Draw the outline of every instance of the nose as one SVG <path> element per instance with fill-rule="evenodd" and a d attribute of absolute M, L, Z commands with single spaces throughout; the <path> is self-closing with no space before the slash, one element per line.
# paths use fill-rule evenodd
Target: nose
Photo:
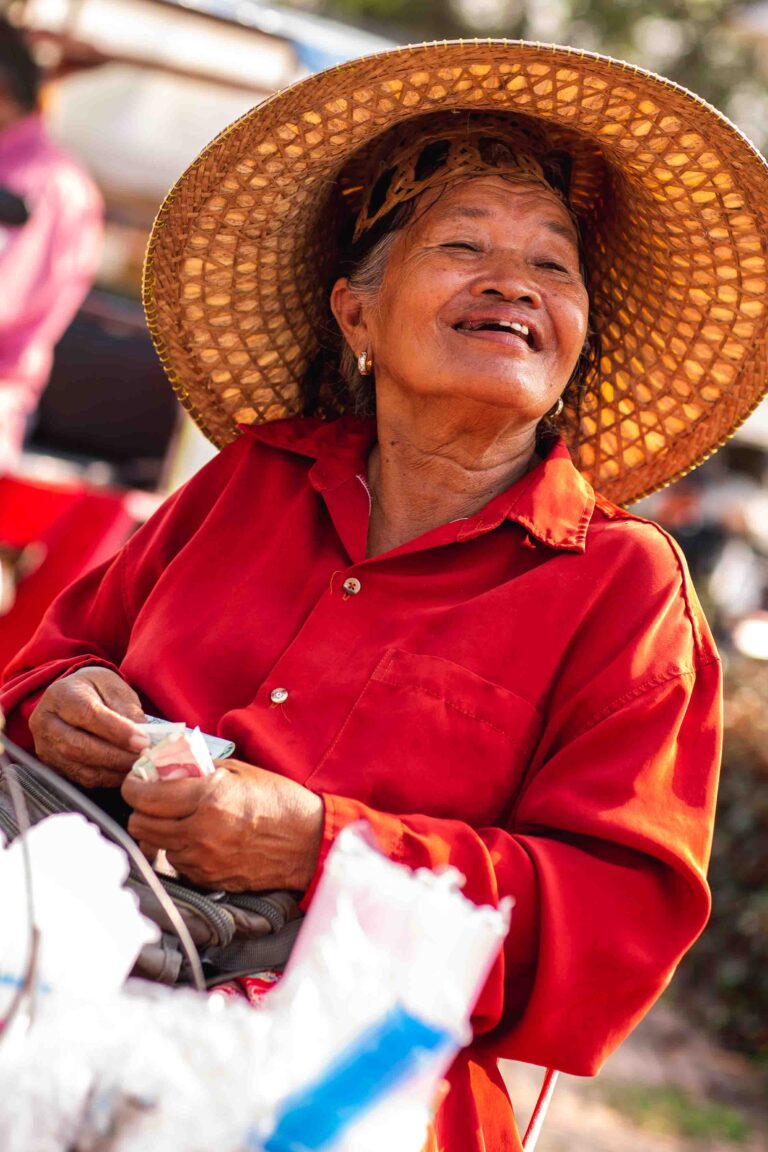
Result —
<path fill-rule="evenodd" d="M 489 296 L 511 302 L 526 304 L 533 308 L 541 308 L 542 298 L 531 270 L 523 261 L 508 252 L 490 256 L 477 276 L 471 288 L 472 294 L 478 296 Z"/>

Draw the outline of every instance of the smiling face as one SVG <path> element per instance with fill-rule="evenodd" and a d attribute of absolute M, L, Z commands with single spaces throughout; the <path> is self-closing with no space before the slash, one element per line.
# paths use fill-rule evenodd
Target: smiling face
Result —
<path fill-rule="evenodd" d="M 498 408 L 518 426 L 535 425 L 555 403 L 569 381 L 584 344 L 587 330 L 588 296 L 580 271 L 578 241 L 572 218 L 558 197 L 539 184 L 514 182 L 493 175 L 458 182 L 440 194 L 425 193 L 429 203 L 418 206 L 413 221 L 396 237 L 377 300 L 355 304 L 345 280 L 337 282 L 332 303 L 347 340 L 356 354 L 367 348 L 372 352 L 378 402 L 394 391 L 420 397 L 449 399 Z"/>

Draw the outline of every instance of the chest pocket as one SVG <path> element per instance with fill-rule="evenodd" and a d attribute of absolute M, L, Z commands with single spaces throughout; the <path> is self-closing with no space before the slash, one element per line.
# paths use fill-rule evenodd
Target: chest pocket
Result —
<path fill-rule="evenodd" d="M 315 790 L 349 795 L 383 811 L 405 814 L 419 813 L 463 820 L 478 826 L 497 822 L 510 806 L 540 730 L 541 720 L 535 708 L 518 695 L 447 659 L 392 648 L 385 652 L 320 764 L 306 783 Z"/>

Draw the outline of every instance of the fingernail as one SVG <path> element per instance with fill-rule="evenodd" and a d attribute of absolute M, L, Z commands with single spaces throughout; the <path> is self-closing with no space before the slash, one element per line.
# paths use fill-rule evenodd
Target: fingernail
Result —
<path fill-rule="evenodd" d="M 132 750 L 141 751 L 149 746 L 150 742 L 146 736 L 140 734 L 136 734 L 129 739 L 129 746 Z"/>

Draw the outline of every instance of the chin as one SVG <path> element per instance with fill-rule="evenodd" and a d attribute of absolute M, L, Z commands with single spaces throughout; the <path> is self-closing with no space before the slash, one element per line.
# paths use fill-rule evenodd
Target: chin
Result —
<path fill-rule="evenodd" d="M 459 404 L 472 404 L 511 414 L 517 413 L 525 421 L 538 422 L 556 402 L 556 396 L 550 400 L 549 395 L 542 397 L 542 390 L 529 387 L 518 381 L 504 382 L 495 377 L 488 379 L 472 379 L 471 384 L 466 376 L 461 379 L 444 384 L 439 393 L 442 397 L 451 397 Z"/>

